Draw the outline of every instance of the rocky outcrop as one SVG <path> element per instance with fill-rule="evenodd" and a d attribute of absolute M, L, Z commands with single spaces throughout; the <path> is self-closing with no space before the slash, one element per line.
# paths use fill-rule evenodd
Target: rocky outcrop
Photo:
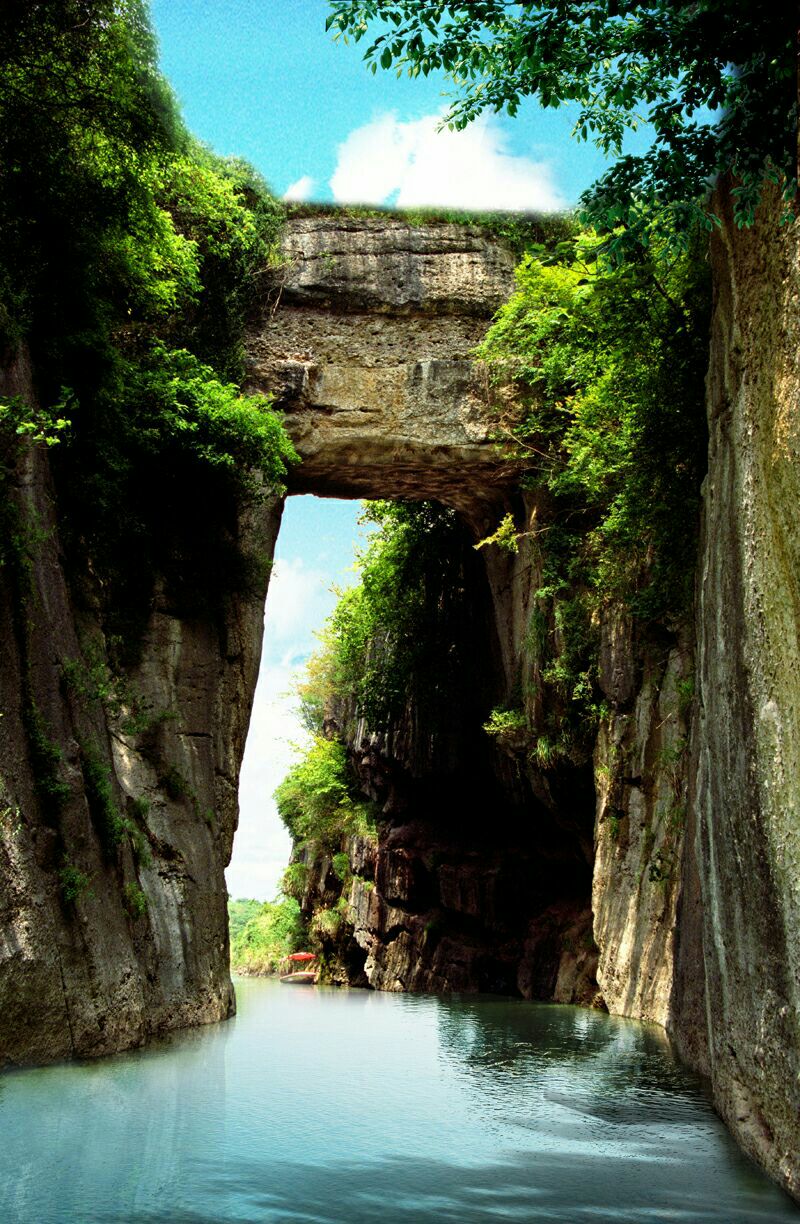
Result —
<path fill-rule="evenodd" d="M 512 291 L 514 259 L 510 251 L 478 227 L 441 223 L 413 226 L 398 220 L 324 215 L 290 218 L 284 242 L 288 260 L 278 298 L 253 332 L 248 343 L 250 387 L 274 395 L 303 461 L 291 475 L 290 491 L 342 497 L 431 499 L 471 513 L 514 485 L 514 468 L 503 463 L 494 434 L 496 422 L 489 411 L 486 384 L 470 359 L 493 313 Z"/>
<path fill-rule="evenodd" d="M 0 694 L 2 698 L 0 769 L 0 1064 L 103 1054 L 134 1045 L 165 1029 L 222 1019 L 235 1008 L 228 967 L 227 898 L 223 873 L 236 824 L 238 773 L 259 661 L 264 592 L 230 602 L 223 623 L 179 617 L 163 597 L 156 597 L 135 667 L 111 674 L 92 583 L 68 583 L 60 548 L 55 496 L 45 452 L 32 444 L 20 449 L 4 485 L 4 548 L 0 602 Z M 23 354 L 3 371 L 0 394 L 34 402 L 32 379 Z M 244 529 L 271 550 L 279 520 L 279 507 L 270 506 Z"/>
<path fill-rule="evenodd" d="M 800 1154 L 797 1125 L 800 1112 L 800 584 L 800 232 L 797 224 L 780 226 L 781 203 L 773 196 L 764 202 L 752 230 L 739 230 L 733 221 L 730 195 L 718 198 L 724 224 L 711 245 L 716 293 L 708 387 L 710 450 L 698 584 L 697 654 L 698 711 L 693 744 L 694 769 L 680 931 L 680 960 L 671 1028 L 684 1054 L 711 1076 L 716 1105 L 743 1146 L 796 1196 L 800 1198 Z"/>

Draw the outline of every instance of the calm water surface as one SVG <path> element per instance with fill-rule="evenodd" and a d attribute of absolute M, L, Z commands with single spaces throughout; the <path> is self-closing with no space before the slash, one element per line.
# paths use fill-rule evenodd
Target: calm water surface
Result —
<path fill-rule="evenodd" d="M 3 1224 L 94 1221 L 267 1222 L 532 1221 L 574 1224 L 583 1221 L 719 1221 L 725 1224 L 800 1222 L 800 1212 L 740 1154 L 711 1109 L 701 1086 L 674 1061 L 659 1030 L 586 1011 L 491 998 L 405 996 L 284 986 L 268 980 L 238 981 L 239 1016 L 232 1022 L 173 1037 L 153 1048 L 92 1063 L 16 1072 L 0 1077 L 0 1219 Z"/>

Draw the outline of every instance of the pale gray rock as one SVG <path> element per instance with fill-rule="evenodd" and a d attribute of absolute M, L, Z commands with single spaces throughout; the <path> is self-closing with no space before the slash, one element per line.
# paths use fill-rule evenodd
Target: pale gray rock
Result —
<path fill-rule="evenodd" d="M 303 461 L 291 475 L 290 491 L 345 497 L 418 497 L 438 500 L 470 514 L 514 485 L 514 467 L 501 461 L 499 421 L 485 376 L 471 358 L 495 310 L 513 292 L 513 255 L 480 228 L 446 224 L 413 225 L 385 218 L 327 217 L 290 218 L 283 243 L 287 261 L 278 308 L 268 310 L 249 338 L 249 386 L 274 396 Z"/>
<path fill-rule="evenodd" d="M 681 959 L 672 1030 L 684 1054 L 711 1076 L 716 1105 L 738 1139 L 796 1198 L 800 1194 L 800 696 L 800 225 L 778 225 L 782 206 L 774 192 L 761 206 L 755 227 L 740 231 L 733 221 L 730 195 L 718 195 L 724 225 L 711 244 L 716 293 L 708 387 L 710 453 L 704 503 L 704 530 L 698 577 L 697 644 L 698 716 L 693 744 L 695 763 L 681 933 Z"/>

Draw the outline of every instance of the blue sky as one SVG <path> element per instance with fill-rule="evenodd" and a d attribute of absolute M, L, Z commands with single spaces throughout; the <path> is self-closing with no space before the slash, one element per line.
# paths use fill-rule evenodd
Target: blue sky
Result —
<path fill-rule="evenodd" d="M 493 116 L 457 135 L 436 132 L 448 82 L 436 76 L 411 80 L 380 71 L 374 76 L 363 66 L 360 47 L 337 45 L 325 31 L 326 0 L 152 0 L 152 14 L 161 49 L 161 62 L 195 134 L 221 154 L 242 156 L 254 164 L 279 196 L 289 189 L 295 198 L 478 208 L 544 209 L 570 206 L 603 168 L 602 157 L 590 146 L 570 140 L 571 115 L 524 105 L 515 120 Z M 272 899 L 289 855 L 289 840 L 278 819 L 271 796 L 292 760 L 291 743 L 303 738 L 290 698 L 285 696 L 334 601 L 330 586 L 350 581 L 359 505 L 305 497 L 288 499 L 267 606 L 263 662 L 242 773 L 240 825 L 227 878 L 231 895 Z"/>
<path fill-rule="evenodd" d="M 151 11 L 160 40 L 162 66 L 178 94 L 191 129 L 220 153 L 241 155 L 257 166 L 278 195 L 300 180 L 313 179 L 315 199 L 333 199 L 330 183 L 337 166 L 339 148 L 359 129 L 390 114 L 403 125 L 440 113 L 449 85 L 441 74 L 413 80 L 380 71 L 374 76 L 363 67 L 361 47 L 337 45 L 324 29 L 327 6 L 323 0 L 154 0 Z M 491 134 L 500 138 L 510 158 L 544 167 L 562 204 L 574 204 L 580 194 L 603 169 L 603 158 L 592 146 L 572 141 L 570 110 L 545 111 L 532 103 L 524 105 L 516 119 L 491 118 Z"/>

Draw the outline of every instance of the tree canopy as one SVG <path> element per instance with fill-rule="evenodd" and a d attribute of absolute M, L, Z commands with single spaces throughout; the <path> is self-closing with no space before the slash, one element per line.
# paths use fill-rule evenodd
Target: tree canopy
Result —
<path fill-rule="evenodd" d="M 738 224 L 750 224 L 765 180 L 780 181 L 790 212 L 797 188 L 796 12 L 765 0 L 529 0 L 525 5 L 498 0 L 445 3 L 440 0 L 331 0 L 327 24 L 338 39 L 369 40 L 364 56 L 371 70 L 394 68 L 413 76 L 443 69 L 457 88 L 445 120 L 451 128 L 461 129 L 486 109 L 515 115 L 523 98 L 531 97 L 547 108 L 573 104 L 575 137 L 593 141 L 616 161 L 583 198 L 589 221 L 609 229 L 621 223 L 640 235 L 646 232 L 652 205 L 657 204 L 662 225 L 684 232 L 698 213 L 698 202 L 719 173 L 733 172 Z M 625 134 L 647 123 L 654 137 L 649 151 L 637 156 L 624 153 Z"/>
<path fill-rule="evenodd" d="M 242 554 L 235 522 L 244 504 L 278 486 L 296 454 L 265 397 L 240 394 L 245 323 L 268 289 L 267 267 L 275 262 L 283 210 L 254 171 L 243 163 L 217 157 L 191 137 L 159 67 L 145 0 L 7 0 L 0 8 L 0 359 L 24 342 L 30 354 L 41 408 L 36 419 L 0 403 L 0 454 L 12 450 L 21 429 L 35 440 L 60 442 L 53 453 L 66 549 L 91 556 L 117 620 L 135 604 L 146 615 L 156 572 L 169 577 L 175 598 L 192 605 L 250 581 L 263 569 L 264 558 Z"/>

